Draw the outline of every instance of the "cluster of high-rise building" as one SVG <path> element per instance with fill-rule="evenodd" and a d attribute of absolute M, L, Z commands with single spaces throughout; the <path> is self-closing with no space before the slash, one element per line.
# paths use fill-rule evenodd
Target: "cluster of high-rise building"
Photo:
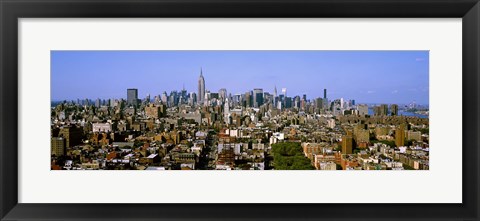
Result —
<path fill-rule="evenodd" d="M 51 122 L 51 169 L 166 170 L 200 170 L 216 169 L 229 170 L 260 170 L 275 169 L 275 146 L 280 143 L 300 143 L 305 158 L 311 162 L 311 168 L 322 170 L 376 170 L 429 169 L 429 150 L 428 117 L 408 116 L 401 116 L 398 104 L 385 104 L 377 105 L 357 104 L 355 100 L 334 99 L 328 100 L 327 89 L 323 89 L 323 97 L 309 99 L 306 94 L 287 96 L 287 88 L 282 88 L 279 94 L 275 85 L 272 94 L 262 88 L 253 88 L 243 93 L 231 94 L 225 87 L 214 92 L 207 89 L 204 75 L 201 69 L 198 81 L 198 90 L 190 93 L 184 88 L 179 91 L 164 92 L 151 98 L 149 94 L 143 99 L 138 98 L 138 89 L 134 88 L 127 89 L 127 99 L 92 100 L 88 99 L 82 100 L 60 102 L 52 107 Z M 420 110 L 426 114 L 429 110 Z"/>

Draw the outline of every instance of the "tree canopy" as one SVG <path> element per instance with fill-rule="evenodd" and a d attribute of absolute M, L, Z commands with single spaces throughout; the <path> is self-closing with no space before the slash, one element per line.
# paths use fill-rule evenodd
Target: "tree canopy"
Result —
<path fill-rule="evenodd" d="M 286 142 L 288 143 L 278 143 L 272 145 L 273 158 L 274 168 L 277 170 L 311 170 L 316 169 L 311 165 L 311 161 L 305 157 L 300 143 Z"/>

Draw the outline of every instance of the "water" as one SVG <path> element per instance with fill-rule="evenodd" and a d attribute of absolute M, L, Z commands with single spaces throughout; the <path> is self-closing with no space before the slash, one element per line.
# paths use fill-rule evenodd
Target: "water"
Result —
<path fill-rule="evenodd" d="M 430 116 L 426 115 L 419 114 L 412 112 L 400 111 L 400 109 L 398 114 L 402 116 L 412 116 L 420 118 L 427 118 Z"/>
<path fill-rule="evenodd" d="M 401 116 L 417 117 L 420 118 L 427 118 L 430 116 L 426 115 L 419 114 L 412 112 L 408 112 L 403 110 L 399 110 L 399 111 L 398 115 Z M 369 108 L 368 110 L 368 114 L 372 116 L 374 115 L 374 112 L 372 108 Z"/>

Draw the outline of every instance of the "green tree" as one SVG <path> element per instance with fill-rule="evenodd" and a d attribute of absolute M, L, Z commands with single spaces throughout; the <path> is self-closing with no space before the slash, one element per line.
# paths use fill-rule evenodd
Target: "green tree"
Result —
<path fill-rule="evenodd" d="M 316 169 L 311 165 L 311 161 L 305 157 L 300 143 L 288 142 L 284 143 L 272 144 L 273 162 L 274 168 L 277 170 L 311 170 Z"/>

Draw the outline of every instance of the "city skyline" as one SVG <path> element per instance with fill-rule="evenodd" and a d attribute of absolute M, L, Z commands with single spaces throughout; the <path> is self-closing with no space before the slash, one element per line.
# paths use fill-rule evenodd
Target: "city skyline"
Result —
<path fill-rule="evenodd" d="M 205 89 L 216 94 L 222 88 L 226 88 L 228 94 L 244 93 L 255 88 L 262 88 L 264 92 L 273 93 L 275 86 L 280 95 L 282 88 L 287 88 L 287 96 L 307 94 L 308 100 L 323 96 L 323 89 L 327 87 L 329 99 L 343 98 L 355 100 L 359 103 L 390 103 L 407 104 L 414 101 L 418 104 L 428 105 L 428 51 L 52 51 L 52 68 L 51 93 L 52 101 L 84 99 L 97 99 L 126 98 L 125 89 L 130 88 L 138 88 L 138 98 L 144 98 L 148 94 L 153 97 L 164 92 L 179 91 L 184 87 L 188 92 L 198 93 L 198 81 L 201 73 L 205 78 Z M 86 80 L 89 84 L 77 84 Z M 108 81 L 115 80 L 113 84 Z"/>

